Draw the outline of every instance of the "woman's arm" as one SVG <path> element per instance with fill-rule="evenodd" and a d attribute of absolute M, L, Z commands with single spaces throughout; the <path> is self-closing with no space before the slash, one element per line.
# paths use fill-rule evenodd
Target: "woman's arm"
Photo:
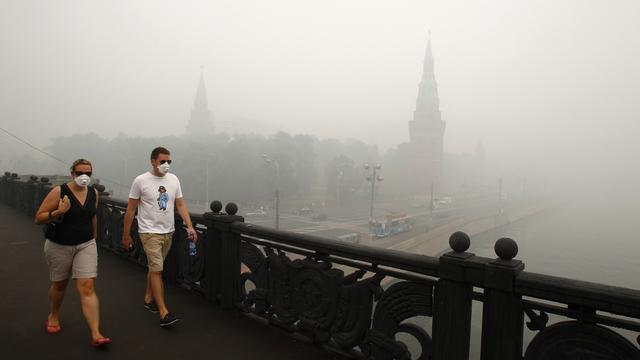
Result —
<path fill-rule="evenodd" d="M 63 199 L 60 199 L 61 190 L 59 186 L 55 186 L 47 195 L 40 206 L 35 217 L 35 223 L 42 224 L 52 221 L 68 211 L 70 207 L 70 201 L 66 195 Z"/>

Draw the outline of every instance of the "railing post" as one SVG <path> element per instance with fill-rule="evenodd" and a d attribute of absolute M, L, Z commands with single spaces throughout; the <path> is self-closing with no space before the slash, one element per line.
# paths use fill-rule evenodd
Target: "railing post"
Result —
<path fill-rule="evenodd" d="M 469 248 L 470 242 L 468 235 L 462 232 L 456 232 L 451 235 L 449 243 L 453 251 L 440 257 L 439 278 L 435 291 L 435 302 L 433 320 L 433 341 L 434 347 L 433 360 L 469 360 L 471 318 L 471 308 L 473 285 L 467 281 L 469 268 L 468 269 L 469 260 L 474 257 L 474 254 L 464 252 Z"/>
<path fill-rule="evenodd" d="M 26 207 L 25 205 L 27 200 L 24 198 L 26 197 L 25 190 L 25 186 L 26 182 L 23 182 L 20 177 L 17 177 L 15 182 L 14 183 L 15 186 L 17 191 L 15 193 L 14 191 L 14 196 L 16 204 L 16 208 L 20 212 L 26 213 L 25 209 Z"/>
<path fill-rule="evenodd" d="M 518 250 L 517 244 L 512 239 L 502 238 L 495 243 L 495 251 L 499 258 L 487 264 L 484 283 L 484 296 L 481 351 L 481 360 L 509 360 L 522 358 L 523 344 L 523 326 L 524 316 L 521 303 L 521 297 L 514 292 L 514 279 L 524 268 L 524 264 L 518 260 L 513 260 Z"/>
<path fill-rule="evenodd" d="M 105 192 L 105 187 L 101 185 L 96 185 L 95 187 L 99 194 L 99 199 L 98 207 L 96 210 L 97 224 L 97 228 L 96 241 L 99 247 L 104 247 L 104 237 L 106 229 L 106 225 L 104 222 L 105 215 L 104 214 L 105 210 L 105 206 L 102 200 L 110 194 Z M 43 182 L 49 179 L 43 178 L 42 179 Z"/>
<path fill-rule="evenodd" d="M 45 177 L 42 177 L 38 185 L 37 196 L 36 207 L 36 211 L 38 210 L 37 209 L 45 198 L 47 194 L 51 191 L 51 183 L 49 183 L 49 178 Z"/>
<path fill-rule="evenodd" d="M 206 242 L 204 243 L 205 261 L 205 270 L 204 268 L 206 282 L 204 288 L 204 295 L 207 300 L 214 302 L 219 302 L 220 277 L 219 268 L 220 270 L 221 237 L 220 230 L 216 229 L 215 222 L 220 216 L 220 212 L 222 209 L 222 203 L 218 200 L 211 202 L 210 207 L 211 211 L 204 214 L 206 220 L 207 234 Z"/>
<path fill-rule="evenodd" d="M 214 262 L 211 266 L 207 265 L 207 277 L 211 276 L 211 290 L 219 302 L 220 305 L 225 308 L 231 308 L 237 304 L 240 300 L 240 273 L 241 269 L 240 264 L 240 235 L 232 232 L 230 227 L 233 223 L 238 221 L 243 222 L 245 218 L 235 215 L 238 209 L 236 204 L 232 203 L 228 203 L 225 208 L 226 214 L 206 213 L 204 217 L 211 221 L 210 226 L 215 230 L 211 232 L 211 239 L 213 244 L 207 244 L 207 263 L 211 254 Z"/>
<path fill-rule="evenodd" d="M 8 194 L 9 202 L 8 200 L 9 205 L 17 210 L 20 210 L 20 200 L 19 187 L 20 183 L 19 178 L 17 173 L 12 173 L 9 184 L 10 184 L 10 189 Z"/>
<path fill-rule="evenodd" d="M 169 253 L 164 262 L 162 276 L 167 282 L 176 283 L 178 279 L 180 270 L 180 258 L 186 237 L 184 229 L 184 222 L 177 213 L 174 215 L 175 223 L 175 228 Z"/>
<path fill-rule="evenodd" d="M 0 202 L 6 205 L 9 205 L 8 195 L 9 193 L 9 182 L 11 177 L 11 173 L 9 172 L 5 172 L 3 177 L 0 180 Z"/>
<path fill-rule="evenodd" d="M 38 200 L 39 190 L 39 186 L 38 177 L 34 175 L 31 175 L 27 183 L 27 187 L 28 197 L 31 200 L 27 204 L 27 214 L 34 217 L 39 205 Z"/>

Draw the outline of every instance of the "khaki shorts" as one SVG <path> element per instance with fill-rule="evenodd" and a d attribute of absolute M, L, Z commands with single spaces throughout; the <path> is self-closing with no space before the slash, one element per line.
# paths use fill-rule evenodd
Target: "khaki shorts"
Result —
<path fill-rule="evenodd" d="M 163 269 L 163 263 L 171 247 L 173 232 L 164 234 L 150 233 L 140 233 L 139 235 L 147 258 L 149 271 L 156 272 L 161 272 Z"/>
<path fill-rule="evenodd" d="M 54 282 L 62 281 L 71 278 L 76 279 L 80 278 L 82 279 L 97 278 L 97 274 L 98 256 L 96 242 L 94 239 L 78 245 L 62 245 L 51 241 L 47 239 L 44 245 L 44 252 L 46 261 L 49 268 L 50 280 Z"/>

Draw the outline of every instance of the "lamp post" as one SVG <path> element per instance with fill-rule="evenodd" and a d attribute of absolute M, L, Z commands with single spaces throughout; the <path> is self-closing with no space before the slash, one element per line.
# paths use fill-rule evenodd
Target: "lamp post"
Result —
<path fill-rule="evenodd" d="M 502 208 L 503 192 L 502 194 L 503 188 L 503 180 L 504 179 L 500 178 L 498 180 L 498 202 L 499 212 L 502 213 Z"/>
<path fill-rule="evenodd" d="M 380 182 L 383 180 L 382 176 L 376 174 L 381 168 L 381 164 L 376 164 L 375 166 L 371 166 L 367 163 L 364 164 L 364 169 L 368 171 L 371 167 L 372 173 L 366 176 L 367 181 L 371 182 L 371 198 L 370 211 L 370 215 L 369 222 L 373 221 L 373 210 L 375 190 L 375 186 L 376 182 Z"/>
<path fill-rule="evenodd" d="M 206 201 L 205 206 L 204 205 L 205 211 L 209 208 L 210 202 L 209 185 L 210 183 L 209 178 L 210 168 L 209 170 L 210 162 L 210 157 L 207 157 L 206 164 L 205 188 L 206 197 Z"/>
<path fill-rule="evenodd" d="M 344 172 L 341 170 L 339 170 L 337 176 L 336 186 L 337 202 L 338 207 L 342 206 L 341 205 L 341 183 L 344 176 Z"/>
<path fill-rule="evenodd" d="M 125 155 L 124 159 L 123 160 L 123 182 L 125 183 L 129 182 L 128 175 L 127 177 L 128 160 L 128 156 Z M 128 197 L 128 194 L 124 193 L 125 198 Z M 122 190 L 117 190 L 120 191 Z"/>
<path fill-rule="evenodd" d="M 434 183 L 432 180 L 431 184 L 430 201 L 430 221 L 434 220 L 433 219 L 434 203 Z"/>
<path fill-rule="evenodd" d="M 269 164 L 273 164 L 275 166 L 276 172 L 276 202 L 275 206 L 276 210 L 275 227 L 277 229 L 279 229 L 279 196 L 280 174 L 279 165 L 278 161 L 271 157 L 265 154 L 261 155 L 265 161 Z"/>

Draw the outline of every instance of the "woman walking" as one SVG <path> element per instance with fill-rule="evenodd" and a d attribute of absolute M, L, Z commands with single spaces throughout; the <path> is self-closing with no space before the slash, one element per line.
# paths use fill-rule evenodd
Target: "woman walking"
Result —
<path fill-rule="evenodd" d="M 92 165 L 87 159 L 77 159 L 70 168 L 73 181 L 54 187 L 45 198 L 36 214 L 35 222 L 49 226 L 44 247 L 45 258 L 48 266 L 51 284 L 48 293 L 51 310 L 45 323 L 46 332 L 52 335 L 61 331 L 60 318 L 60 309 L 69 280 L 73 278 L 80 296 L 82 311 L 91 332 L 93 347 L 99 347 L 110 343 L 111 339 L 102 335 L 99 329 L 99 301 L 94 289 L 94 285 L 97 274 L 97 248 L 95 240 L 97 228 L 96 212 L 98 204 L 98 193 L 92 186 L 88 186 L 92 173 Z"/>

